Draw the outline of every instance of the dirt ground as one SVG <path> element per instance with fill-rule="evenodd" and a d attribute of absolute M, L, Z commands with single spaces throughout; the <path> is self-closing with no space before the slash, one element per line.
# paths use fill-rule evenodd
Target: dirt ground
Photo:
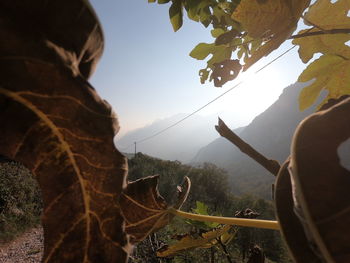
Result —
<path fill-rule="evenodd" d="M 0 263 L 37 263 L 41 262 L 42 255 L 43 251 L 43 232 L 42 228 L 38 227 L 30 230 L 26 232 L 21 236 L 7 244 L 0 244 Z"/>

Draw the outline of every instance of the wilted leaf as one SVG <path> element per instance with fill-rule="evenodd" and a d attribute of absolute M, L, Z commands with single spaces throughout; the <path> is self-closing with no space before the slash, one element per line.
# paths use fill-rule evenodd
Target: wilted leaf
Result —
<path fill-rule="evenodd" d="M 170 19 L 173 29 L 175 32 L 179 29 L 180 29 L 183 23 L 183 14 L 182 9 L 183 9 L 181 0 L 173 0 L 173 2 L 169 9 L 169 13 Z"/>
<path fill-rule="evenodd" d="M 235 213 L 235 217 L 240 218 L 247 218 L 252 219 L 256 218 L 261 215 L 260 214 L 249 208 L 247 208 L 244 210 L 236 211 Z"/>
<path fill-rule="evenodd" d="M 229 244 L 235 237 L 238 230 L 236 230 L 238 229 L 233 227 L 227 232 L 223 233 L 220 237 L 220 242 L 225 245 Z"/>
<path fill-rule="evenodd" d="M 45 240 L 43 262 L 125 262 L 127 257 L 127 238 L 122 228 L 123 221 L 117 201 L 123 187 L 127 169 L 125 159 L 113 146 L 113 137 L 119 128 L 116 118 L 109 105 L 101 99 L 86 81 L 80 77 L 75 77 L 67 68 L 54 64 L 28 59 L 2 59 L 0 63 L 0 154 L 22 163 L 34 174 L 40 185 L 44 204 L 44 211 L 42 219 Z"/>
<path fill-rule="evenodd" d="M 321 30 L 328 30 L 346 28 L 350 27 L 350 19 L 347 15 L 348 10 L 350 10 L 350 2 L 346 0 L 339 0 L 333 4 L 328 0 L 319 0 L 311 6 L 305 17 L 306 23 L 310 22 L 318 26 L 318 28 L 307 29 L 299 32 L 298 34 L 302 34 L 306 32 L 317 32 Z M 339 55 L 350 59 L 350 47 L 344 43 L 350 40 L 350 34 L 324 34 L 322 35 L 315 35 L 298 38 L 293 40 L 293 44 L 300 46 L 299 51 L 299 55 L 304 63 L 308 62 L 313 56 L 316 53 Z"/>
<path fill-rule="evenodd" d="M 212 77 L 214 80 L 214 84 L 216 87 L 220 87 L 229 81 L 235 79 L 238 75 L 242 67 L 238 60 L 225 60 L 220 63 L 218 63 L 214 64 L 214 68 L 213 70 Z"/>
<path fill-rule="evenodd" d="M 265 263 L 265 255 L 261 248 L 259 246 L 255 245 L 252 249 L 251 248 L 249 252 L 250 254 L 249 259 L 248 259 L 247 263 Z"/>
<path fill-rule="evenodd" d="M 164 199 L 160 195 L 157 189 L 158 181 L 159 176 L 150 176 L 129 183 L 127 189 L 122 194 L 119 202 L 121 207 L 122 213 L 126 222 L 125 230 L 126 228 L 127 233 L 131 235 L 131 242 L 134 243 L 141 241 L 150 234 L 162 228 L 168 224 L 174 216 L 174 215 L 168 212 L 168 206 Z M 190 181 L 188 177 L 185 177 L 185 182 L 182 190 L 179 194 L 177 203 L 173 207 L 179 209 L 187 198 L 190 188 Z"/>
<path fill-rule="evenodd" d="M 166 257 L 174 255 L 182 251 L 195 248 L 208 248 L 213 246 L 217 244 L 217 238 L 219 238 L 224 234 L 228 232 L 233 227 L 229 225 L 226 225 L 222 227 L 211 231 L 209 231 L 204 233 L 200 236 L 196 237 L 190 235 L 186 235 L 173 245 L 165 247 L 162 249 L 157 251 L 157 256 L 160 257 Z"/>
<path fill-rule="evenodd" d="M 334 55 L 323 55 L 322 57 L 316 60 L 309 65 L 299 77 L 297 81 L 304 82 L 315 79 L 313 83 L 302 90 L 299 97 L 300 109 L 303 110 L 311 106 L 316 100 L 320 93 L 323 89 L 327 90 L 329 93 L 320 106 L 331 98 L 337 98 L 341 96 L 346 94 L 350 94 L 350 60 Z"/>
<path fill-rule="evenodd" d="M 201 69 L 199 72 L 200 80 L 201 84 L 204 84 L 207 79 L 208 79 L 209 75 L 209 71 L 206 67 L 205 69 Z"/>

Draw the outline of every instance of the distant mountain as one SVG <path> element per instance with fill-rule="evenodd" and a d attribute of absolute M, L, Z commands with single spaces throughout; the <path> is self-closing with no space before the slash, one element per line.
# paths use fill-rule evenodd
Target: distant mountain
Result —
<path fill-rule="evenodd" d="M 199 163 L 208 162 L 213 163 L 221 167 L 224 167 L 226 162 L 226 158 L 223 156 L 230 156 L 234 152 L 234 148 L 233 148 L 231 143 L 229 143 L 226 139 L 222 137 L 218 137 L 218 138 L 214 140 L 210 143 L 204 147 L 199 150 L 196 156 L 192 159 L 191 163 Z M 240 135 L 245 128 L 246 127 L 240 127 L 233 130 L 237 135 Z"/>
<path fill-rule="evenodd" d="M 259 115 L 247 126 L 243 130 L 239 132 L 240 137 L 268 158 L 277 160 L 282 163 L 286 159 L 289 154 L 290 150 L 291 139 L 296 127 L 301 120 L 310 114 L 315 111 L 315 106 L 300 113 L 298 106 L 298 97 L 301 90 L 306 84 L 297 83 L 284 89 L 278 100 L 265 111 Z M 200 150 L 196 157 L 196 162 L 211 162 L 228 171 L 231 175 L 231 179 L 235 186 L 239 188 L 242 193 L 248 192 L 257 194 L 266 198 L 271 198 L 271 185 L 275 178 L 261 166 L 238 150 L 239 149 L 224 138 L 218 138 Z"/>
<path fill-rule="evenodd" d="M 143 142 L 137 145 L 137 152 L 141 152 L 145 154 L 166 160 L 177 160 L 186 163 L 191 161 L 201 147 L 206 145 L 213 140 L 218 137 L 218 135 L 214 128 L 217 122 L 217 116 L 204 117 L 199 115 L 195 115 L 190 118 L 182 122 L 178 125 L 151 139 Z M 126 134 L 120 139 L 116 140 L 116 144 L 119 150 L 130 153 L 134 152 L 134 141 L 137 141 L 152 135 L 173 124 L 188 115 L 186 114 L 178 114 L 168 118 L 156 121 L 150 125 L 130 132 Z M 127 149 L 124 148 L 130 145 L 132 146 Z"/>

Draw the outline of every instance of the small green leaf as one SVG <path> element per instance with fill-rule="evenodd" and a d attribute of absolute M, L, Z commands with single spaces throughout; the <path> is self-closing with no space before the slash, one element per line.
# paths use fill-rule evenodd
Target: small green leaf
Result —
<path fill-rule="evenodd" d="M 210 19 L 206 19 L 208 20 L 201 21 L 202 25 L 205 25 L 203 26 L 208 27 L 210 25 L 211 21 Z"/>
<path fill-rule="evenodd" d="M 207 222 L 191 220 L 187 220 L 186 223 L 193 225 L 199 228 L 200 229 L 209 230 L 217 227 L 221 224 L 212 222 Z M 196 208 L 192 209 L 193 212 L 197 214 L 204 215 L 209 215 L 208 212 L 208 206 L 202 202 L 196 201 Z"/>
<path fill-rule="evenodd" d="M 237 55 L 238 59 L 241 59 L 243 55 L 244 53 L 245 55 L 246 51 L 244 47 L 243 46 L 238 50 Z"/>
<path fill-rule="evenodd" d="M 157 1 L 155 0 L 148 0 L 148 3 L 155 3 Z"/>
<path fill-rule="evenodd" d="M 200 1 L 189 0 L 185 2 L 185 7 L 187 12 L 188 18 L 197 22 L 199 21 L 199 15 L 198 17 L 199 8 L 201 1 Z"/>
<path fill-rule="evenodd" d="M 171 1 L 169 0 L 158 0 L 158 4 L 165 4 Z M 151 0 L 154 1 L 156 0 Z"/>
<path fill-rule="evenodd" d="M 210 24 L 211 20 L 211 12 L 209 6 L 207 6 L 201 9 L 200 10 L 199 15 L 199 19 L 204 26 L 206 27 Z"/>
<path fill-rule="evenodd" d="M 214 49 L 212 58 L 207 62 L 208 64 L 208 66 L 212 67 L 215 63 L 219 63 L 231 58 L 232 53 L 232 49 L 224 45 L 218 45 L 220 46 L 215 46 L 215 49 Z"/>
<path fill-rule="evenodd" d="M 225 33 L 225 31 L 221 28 L 217 28 L 212 30 L 211 31 L 211 35 L 215 38 L 219 37 L 221 34 Z"/>
<path fill-rule="evenodd" d="M 196 208 L 191 210 L 194 210 L 192 211 L 198 214 L 205 215 L 209 215 L 208 212 L 208 206 L 201 202 L 197 201 L 196 202 Z"/>
<path fill-rule="evenodd" d="M 214 52 L 215 48 L 215 44 L 199 43 L 190 53 L 189 55 L 194 58 L 199 60 L 203 60 L 204 59 L 210 54 Z"/>
<path fill-rule="evenodd" d="M 175 2 L 174 0 L 169 10 L 169 14 L 171 23 L 175 32 L 179 29 L 180 29 L 183 23 L 183 18 L 182 5 L 181 0 L 176 0 Z"/>

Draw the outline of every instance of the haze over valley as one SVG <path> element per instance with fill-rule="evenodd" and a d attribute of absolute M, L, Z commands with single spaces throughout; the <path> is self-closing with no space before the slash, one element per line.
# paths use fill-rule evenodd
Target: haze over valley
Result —
<path fill-rule="evenodd" d="M 168 160 L 177 160 L 185 163 L 200 164 L 208 161 L 229 172 L 231 183 L 239 193 L 252 192 L 266 198 L 270 198 L 270 187 L 274 180 L 273 176 L 261 166 L 241 152 L 238 148 L 225 139 L 219 136 L 214 127 L 217 123 L 217 116 L 204 117 L 196 115 L 163 133 L 137 145 L 137 151 L 158 158 Z M 278 100 L 267 109 L 256 117 L 252 122 L 245 127 L 233 127 L 227 123 L 230 128 L 235 128 L 235 132 L 243 139 L 268 158 L 278 160 L 281 164 L 289 154 L 290 142 L 296 127 L 301 120 L 316 110 L 312 107 L 302 112 L 298 108 L 298 98 L 300 90 L 304 87 L 304 84 L 296 83 L 284 89 Z M 187 115 L 180 114 L 163 120 L 157 121 L 150 125 L 128 133 L 116 142 L 118 148 L 122 151 L 123 147 L 130 146 L 125 152 L 134 152 L 133 142 L 151 135 L 171 125 Z"/>

